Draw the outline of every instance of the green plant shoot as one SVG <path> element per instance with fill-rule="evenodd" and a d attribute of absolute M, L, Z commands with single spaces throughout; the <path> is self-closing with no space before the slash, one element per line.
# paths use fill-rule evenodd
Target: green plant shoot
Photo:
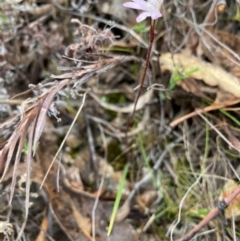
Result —
<path fill-rule="evenodd" d="M 184 72 L 180 74 L 179 70 L 178 72 L 178 67 L 176 67 L 173 72 L 172 77 L 171 75 L 170 81 L 168 86 L 168 90 L 173 90 L 178 82 L 187 78 L 191 76 L 192 74 L 193 73 L 199 70 L 199 68 L 195 68 L 187 72 Z"/>
<path fill-rule="evenodd" d="M 120 202 L 124 185 L 126 178 L 126 176 L 128 172 L 129 164 L 128 164 L 126 165 L 125 165 L 121 179 L 119 185 L 117 194 L 114 204 L 113 210 L 111 215 L 110 222 L 108 229 L 108 236 L 109 236 L 112 230 L 114 222 L 116 215 Z"/>

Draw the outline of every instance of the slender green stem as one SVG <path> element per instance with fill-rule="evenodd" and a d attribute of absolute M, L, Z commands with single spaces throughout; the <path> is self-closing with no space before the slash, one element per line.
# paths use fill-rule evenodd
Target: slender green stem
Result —
<path fill-rule="evenodd" d="M 150 41 L 148 50 L 146 59 L 146 63 L 143 75 L 140 83 L 140 87 L 138 92 L 136 98 L 134 105 L 134 109 L 131 116 L 130 121 L 132 121 L 134 117 L 136 111 L 136 107 L 140 96 L 143 88 L 144 83 L 146 76 L 147 70 L 150 62 L 150 58 L 152 50 L 153 43 L 154 39 L 154 32 L 155 22 L 153 21 L 152 20 L 150 28 L 149 39 Z"/>
<path fill-rule="evenodd" d="M 127 147 L 129 145 L 128 140 L 128 130 L 129 132 L 130 125 L 134 118 L 136 110 L 136 107 L 142 91 L 146 75 L 148 67 L 150 62 L 150 58 L 152 50 L 152 48 L 154 40 L 154 35 L 155 21 L 152 21 L 151 23 L 149 35 L 149 45 L 146 59 L 146 63 L 143 74 L 140 84 L 140 86 L 135 100 L 134 107 L 132 114 L 128 120 L 127 124 L 126 135 L 126 143 Z"/>

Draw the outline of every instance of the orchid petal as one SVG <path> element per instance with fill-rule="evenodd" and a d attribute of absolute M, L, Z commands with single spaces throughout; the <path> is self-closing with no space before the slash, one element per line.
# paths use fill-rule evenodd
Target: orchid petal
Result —
<path fill-rule="evenodd" d="M 148 12 L 144 12 L 140 14 L 139 15 L 136 19 L 137 22 L 140 22 L 144 20 L 148 17 L 150 17 L 150 13 Z"/>
<path fill-rule="evenodd" d="M 137 3 L 129 2 L 125 3 L 124 2 L 123 6 L 126 7 L 134 9 L 148 11 L 148 9 L 145 5 L 141 5 Z"/>
<path fill-rule="evenodd" d="M 154 20 L 159 18 L 163 16 L 162 15 L 161 13 L 152 13 L 151 16 L 152 19 Z"/>
<path fill-rule="evenodd" d="M 148 17 L 150 17 L 154 20 L 158 18 L 162 17 L 162 15 L 160 11 L 161 4 L 163 3 L 163 0 L 150 0 L 146 1 L 142 0 L 131 0 L 131 2 L 124 3 L 123 6 L 134 9 L 140 10 L 144 11 L 137 17 L 136 21 L 139 22 L 141 22 L 142 21 Z"/>

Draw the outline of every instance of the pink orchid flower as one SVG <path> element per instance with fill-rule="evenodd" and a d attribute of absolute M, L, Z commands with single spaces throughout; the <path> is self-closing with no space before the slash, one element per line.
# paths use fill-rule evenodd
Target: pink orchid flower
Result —
<path fill-rule="evenodd" d="M 143 0 L 131 0 L 131 2 L 124 3 L 123 6 L 129 8 L 136 9 L 144 11 L 137 17 L 136 21 L 139 22 L 143 21 L 144 20 L 148 17 L 151 17 L 153 21 L 154 20 L 161 17 L 162 15 L 160 12 L 160 8 L 163 2 L 163 0 L 148 0 L 147 2 Z"/>

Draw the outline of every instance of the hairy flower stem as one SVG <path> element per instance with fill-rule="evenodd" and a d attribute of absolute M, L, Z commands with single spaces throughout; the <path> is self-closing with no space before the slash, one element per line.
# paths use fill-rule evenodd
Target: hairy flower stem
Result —
<path fill-rule="evenodd" d="M 146 76 L 147 70 L 150 62 L 150 58 L 152 50 L 153 43 L 154 39 L 154 35 L 155 21 L 151 21 L 151 23 L 149 35 L 149 45 L 147 53 L 146 62 L 146 63 L 143 74 L 140 84 L 140 86 L 137 95 L 135 99 L 134 108 L 132 114 L 128 120 L 127 124 L 126 137 L 127 147 L 128 145 L 128 133 L 130 125 L 134 118 L 138 101 L 140 97 L 143 87 Z"/>

